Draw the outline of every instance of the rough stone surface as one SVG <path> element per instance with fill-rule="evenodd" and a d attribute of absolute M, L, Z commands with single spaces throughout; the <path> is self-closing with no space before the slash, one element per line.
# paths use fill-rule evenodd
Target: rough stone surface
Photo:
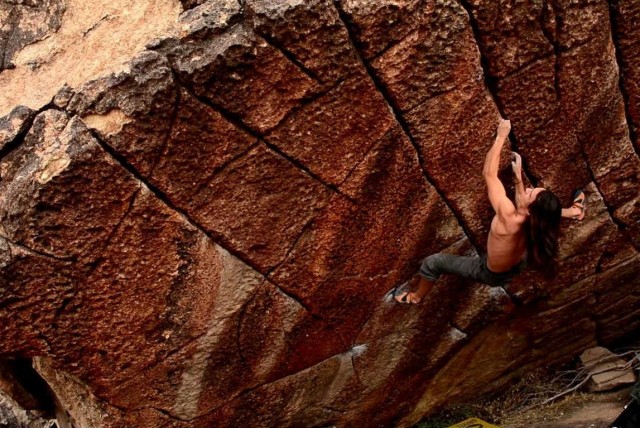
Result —
<path fill-rule="evenodd" d="M 198 95 L 242 121 L 247 126 L 256 132 L 262 134 L 274 127 L 305 98 L 320 90 L 319 84 L 280 50 L 270 44 L 256 33 L 254 29 L 243 22 L 234 25 L 230 20 L 234 17 L 233 8 L 230 13 L 222 16 L 209 25 L 213 29 L 194 33 L 186 36 L 182 43 L 176 42 L 170 43 L 164 48 L 181 81 Z M 212 31 L 221 32 L 213 44 L 204 36 Z M 193 20 L 185 22 L 186 26 L 194 26 Z M 239 5 L 235 15 L 240 14 Z"/>
<path fill-rule="evenodd" d="M 185 10 L 191 9 L 196 7 L 206 2 L 208 0 L 181 0 L 181 2 Z"/>
<path fill-rule="evenodd" d="M 362 0 L 343 0 L 338 3 L 349 22 L 353 33 L 363 57 L 370 60 L 379 55 L 405 38 L 410 32 L 418 27 L 423 15 L 428 14 L 432 11 L 434 6 L 433 2 L 426 3 L 418 0 L 388 0 L 373 2 Z"/>
<path fill-rule="evenodd" d="M 334 185 L 340 185 L 354 168 L 364 157 L 371 147 L 377 143 L 395 123 L 394 119 L 383 98 L 366 74 L 360 73 L 341 83 L 326 94 L 311 103 L 304 106 L 288 117 L 285 121 L 266 137 L 268 141 L 293 158 L 327 183 Z"/>
<path fill-rule="evenodd" d="M 488 65 L 487 72 L 491 86 L 495 86 L 498 105 L 514 123 L 514 134 L 520 150 L 531 161 L 530 176 L 537 181 L 551 187 L 562 197 L 593 179 L 615 221 L 622 224 L 630 238 L 638 245 L 637 205 L 637 183 L 640 176 L 640 161 L 631 141 L 634 136 L 627 123 L 614 42 L 612 36 L 609 5 L 605 2 L 592 1 L 576 2 L 554 1 L 537 2 L 513 8 L 514 14 L 505 14 L 503 2 L 466 1 L 479 40 L 479 48 Z M 621 1 L 623 15 L 612 13 L 625 23 L 624 18 L 632 20 L 633 8 L 629 9 Z M 522 44 L 505 42 L 513 39 L 514 34 L 527 34 Z M 501 16 L 505 22 L 494 21 L 493 16 Z M 630 58 L 634 57 L 631 50 L 624 53 Z M 558 168 L 548 168 L 548 164 L 556 164 Z M 632 31 L 624 36 L 634 38 Z"/>
<path fill-rule="evenodd" d="M 441 407 L 492 392 L 537 366 L 565 363 L 591 346 L 613 344 L 640 329 L 640 254 L 638 126 L 638 9 L 633 1 L 545 0 L 531 2 L 463 0 L 161 1 L 152 3 L 20 1 L 0 3 L 2 60 L 0 84 L 0 362 L 12 357 L 31 362 L 49 388 L 59 427 L 410 426 Z M 420 260 L 438 250 L 464 256 L 483 252 L 492 215 L 480 172 L 500 114 L 513 120 L 511 147 L 505 147 L 502 175 L 511 195 L 507 151 L 521 151 L 530 183 L 551 187 L 567 207 L 575 187 L 586 188 L 588 211 L 584 221 L 563 221 L 556 278 L 529 270 L 502 289 L 443 276 L 420 307 L 395 305 L 390 292 L 397 287 L 415 287 Z M 33 408 L 36 391 L 17 377 L 3 376 L 0 387 Z"/>
<path fill-rule="evenodd" d="M 0 86 L 3 90 L 0 99 L 0 116 L 4 116 L 17 105 L 25 105 L 36 110 L 49 103 L 60 87 L 66 84 L 73 88 L 106 74 L 126 68 L 126 64 L 154 38 L 163 37 L 176 31 L 175 23 L 182 9 L 178 0 L 160 0 L 152 2 L 137 2 L 130 0 L 98 0 L 91 2 L 80 0 L 6 0 L 0 3 L 0 47 L 7 43 L 9 48 L 0 50 L 2 57 L 1 63 L 8 65 L 7 52 L 11 55 L 12 68 L 0 71 Z"/>
<path fill-rule="evenodd" d="M 58 31 L 65 11 L 65 5 L 63 0 L 31 0 L 29 1 L 7 1 L 0 3 L 0 21 L 2 25 L 0 32 L 0 44 L 3 48 L 0 52 L 0 71 L 16 67 L 12 62 L 14 56 L 26 46 L 41 40 Z"/>
<path fill-rule="evenodd" d="M 328 188 L 291 164 L 284 158 L 263 144 L 259 144 L 217 174 L 213 175 L 206 185 L 192 198 L 191 209 L 194 219 L 206 229 L 221 235 L 236 251 L 240 252 L 257 267 L 259 271 L 265 273 L 283 261 L 287 254 L 307 225 L 321 208 L 326 204 L 331 192 Z M 284 206 L 287 212 L 287 217 L 277 216 L 277 210 Z"/>
<path fill-rule="evenodd" d="M 357 70 L 360 65 L 355 47 L 349 43 L 349 33 L 340 20 L 339 15 L 331 0 L 322 0 L 283 2 L 275 2 L 271 0 L 251 0 L 246 3 L 247 7 L 254 15 L 254 26 L 259 34 L 272 45 L 281 51 L 311 77 L 324 85 L 329 86 Z M 295 25 L 288 25 L 293 21 Z"/>
<path fill-rule="evenodd" d="M 59 428 L 59 427 L 54 419 L 46 418 L 27 410 L 25 410 L 18 404 L 0 390 L 0 426 L 15 428 Z"/>
<path fill-rule="evenodd" d="M 612 352 L 605 348 L 601 347 L 596 347 L 585 350 L 580 356 L 580 362 L 590 376 L 588 387 L 589 391 L 607 391 L 619 388 L 623 386 L 635 383 L 636 379 L 634 371 L 629 367 L 627 367 L 627 362 Z"/>
<path fill-rule="evenodd" d="M 17 106 L 7 115 L 0 119 L 0 152 L 7 150 L 6 147 L 11 143 L 15 141 L 28 130 L 35 115 L 33 111 L 26 107 L 22 106 Z"/>
<path fill-rule="evenodd" d="M 620 86 L 626 103 L 627 117 L 630 135 L 635 145 L 637 154 L 640 149 L 639 131 L 640 125 L 640 46 L 637 41 L 640 36 L 638 25 L 640 21 L 640 4 L 627 0 L 616 0 L 609 2 L 611 9 L 613 39 L 620 68 L 621 78 Z"/>
<path fill-rule="evenodd" d="M 123 72 L 90 82 L 82 87 L 81 91 L 71 97 L 66 108 L 69 112 L 80 116 L 88 127 L 96 131 L 98 135 L 144 175 L 151 175 L 159 154 L 162 152 L 172 130 L 178 107 L 178 90 L 173 80 L 172 74 L 165 58 L 156 53 L 146 52 L 131 62 L 129 72 Z M 153 122 L 135 120 L 145 115 L 155 117 Z"/>

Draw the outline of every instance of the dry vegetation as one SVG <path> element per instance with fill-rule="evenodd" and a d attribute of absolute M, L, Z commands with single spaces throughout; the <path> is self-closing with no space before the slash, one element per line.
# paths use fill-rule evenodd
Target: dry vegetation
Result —
<path fill-rule="evenodd" d="M 584 387 L 590 377 L 589 367 L 579 367 L 574 363 L 551 372 L 541 368 L 520 379 L 505 390 L 475 402 L 462 404 L 450 407 L 418 424 L 415 428 L 444 428 L 468 418 L 475 417 L 503 427 L 527 427 L 537 424 L 543 424 L 561 420 L 574 410 L 589 406 L 592 403 L 603 399 L 603 393 L 588 393 Z M 628 361 L 628 367 L 638 370 L 640 363 L 640 347 L 630 350 L 618 352 L 617 355 Z M 627 388 L 621 395 L 627 399 L 631 388 Z"/>

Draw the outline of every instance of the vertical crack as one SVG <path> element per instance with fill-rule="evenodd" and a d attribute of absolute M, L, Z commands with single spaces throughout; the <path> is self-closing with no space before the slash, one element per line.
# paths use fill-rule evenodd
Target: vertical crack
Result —
<path fill-rule="evenodd" d="M 135 201 L 142 188 L 141 184 L 133 193 L 129 200 L 128 206 L 125 212 L 118 222 L 111 231 L 105 240 L 99 251 L 100 255 L 105 251 L 110 244 L 113 238 L 116 234 L 120 227 L 124 221 L 128 216 L 133 209 L 135 204 Z"/>
<path fill-rule="evenodd" d="M 135 201 L 142 188 L 140 184 L 137 190 L 135 190 L 129 200 L 128 207 L 123 215 L 112 229 L 98 251 L 96 256 L 88 272 L 82 277 L 87 281 L 95 271 L 100 267 L 102 260 L 102 255 L 109 246 L 117 232 L 134 207 Z M 54 318 L 55 321 L 64 311 L 68 306 L 78 295 L 78 288 L 74 287 L 70 296 L 65 298 L 60 306 L 56 310 Z M 79 303 L 78 301 L 74 306 L 82 306 L 83 300 L 81 296 Z M 52 327 L 57 330 L 57 324 L 54 320 Z"/>
<path fill-rule="evenodd" d="M 250 298 L 245 301 L 238 312 L 238 316 L 236 328 L 236 337 L 235 339 L 239 357 L 243 364 L 249 366 L 247 359 L 244 354 L 241 343 L 241 335 L 242 325 L 249 305 L 256 297 L 258 293 L 266 283 L 267 278 L 263 276 L 263 280 L 260 285 L 256 287 Z"/>
<path fill-rule="evenodd" d="M 492 75 L 489 71 L 489 63 L 488 58 L 482 53 L 482 33 L 475 19 L 473 12 L 473 7 L 469 4 L 468 0 L 458 0 L 460 5 L 465 11 L 467 13 L 469 24 L 477 46 L 480 59 L 480 63 L 483 73 L 483 79 L 488 92 L 502 117 L 506 117 L 504 113 L 504 106 L 498 94 L 498 78 Z"/>
<path fill-rule="evenodd" d="M 639 124 L 635 122 L 631 113 L 632 109 L 630 101 L 630 97 L 625 84 L 625 80 L 626 74 L 623 67 L 626 62 L 624 58 L 620 42 L 618 38 L 619 0 L 608 0 L 610 28 L 611 39 L 614 47 L 616 64 L 618 71 L 618 79 L 619 89 L 623 99 L 627 126 L 631 142 L 637 156 L 640 156 L 640 145 L 639 136 L 637 130 Z"/>
<path fill-rule="evenodd" d="M 640 252 L 640 246 L 633 238 L 629 236 L 627 229 L 627 225 L 618 219 L 614 214 L 614 209 L 607 203 L 605 194 L 601 189 L 598 181 L 588 161 L 586 154 L 582 151 L 582 156 L 591 180 L 594 184 L 598 192 L 601 196 L 606 209 L 612 222 L 616 225 L 618 229 L 628 240 L 635 249 Z"/>
<path fill-rule="evenodd" d="M 354 375 L 357 381 L 361 386 L 366 387 L 366 383 L 362 382 L 357 369 L 356 370 L 355 357 L 357 356 L 355 352 L 352 351 L 350 357 L 351 364 Z"/>
<path fill-rule="evenodd" d="M 293 293 L 284 289 L 283 287 L 271 278 L 272 273 L 285 263 L 289 258 L 291 253 L 296 247 L 298 242 L 315 221 L 312 217 L 303 227 L 301 231 L 289 249 L 286 255 L 280 263 L 272 268 L 266 273 L 265 278 L 279 290 L 284 295 L 299 304 L 304 310 L 310 314 L 312 318 L 316 319 L 325 323 L 328 328 L 333 331 L 340 340 L 344 347 L 348 347 L 346 340 L 341 335 L 336 333 L 333 325 L 325 320 L 319 315 L 314 312 L 300 297 Z"/>
<path fill-rule="evenodd" d="M 499 78 L 492 75 L 489 71 L 489 62 L 487 57 L 483 54 L 482 33 L 475 19 L 473 12 L 473 8 L 468 0 L 458 0 L 460 5 L 467 12 L 470 27 L 478 50 L 484 83 L 487 91 L 491 97 L 501 117 L 507 118 L 504 104 L 498 93 L 498 86 Z M 537 188 L 539 179 L 532 172 L 523 158 L 522 170 L 528 180 L 532 183 Z M 510 144 L 514 152 L 520 152 L 519 141 L 513 130 L 509 135 Z M 559 98 L 558 74 L 558 58 L 556 53 L 554 80 L 554 86 L 556 93 L 556 97 Z M 560 49 L 550 40 L 555 49 Z"/>
<path fill-rule="evenodd" d="M 425 162 L 418 145 L 401 113 L 400 109 L 394 102 L 388 91 L 384 86 L 369 63 L 365 61 L 357 46 L 355 37 L 353 33 L 353 24 L 342 7 L 339 0 L 333 0 L 334 5 L 343 24 L 349 36 L 349 41 L 357 55 L 360 62 L 378 91 L 382 96 L 392 113 L 396 121 L 412 145 L 417 156 L 420 168 L 425 179 L 438 194 L 447 207 L 454 215 L 459 225 L 477 252 L 479 247 L 470 237 L 473 235 L 464 223 L 458 218 L 449 201 L 438 187 L 434 185 L 434 180 L 428 172 L 425 166 Z"/>
<path fill-rule="evenodd" d="M 273 273 L 285 263 L 287 262 L 291 254 L 296 247 L 301 238 L 302 238 L 314 222 L 315 218 L 310 218 L 303 227 L 298 235 L 288 250 L 285 256 L 282 261 L 270 269 L 265 275 L 270 281 L 272 281 L 270 277 Z"/>
<path fill-rule="evenodd" d="M 276 282 L 268 278 L 271 284 L 273 284 L 282 294 L 295 302 L 299 305 L 314 319 L 324 324 L 337 337 L 341 344 L 343 349 L 348 349 L 351 348 L 343 336 L 337 332 L 335 327 L 329 322 L 325 320 L 322 316 L 318 314 L 309 306 L 298 296 L 285 289 Z"/>
<path fill-rule="evenodd" d="M 554 89 L 556 96 L 556 101 L 560 102 L 561 98 L 561 93 L 559 83 L 559 77 L 560 67 L 559 63 L 561 51 L 560 45 L 557 40 L 561 30 L 561 21 L 557 15 L 556 10 L 556 6 L 554 0 L 544 0 L 540 16 L 540 24 L 541 30 L 544 36 L 549 42 L 552 45 L 554 54 Z M 554 15 L 555 31 L 555 35 L 551 34 L 545 24 L 547 5 L 550 7 Z"/>
<path fill-rule="evenodd" d="M 52 348 L 50 343 L 46 336 L 39 327 L 39 321 L 29 320 L 24 318 L 19 311 L 13 311 L 14 315 L 28 326 L 33 329 L 39 339 L 45 344 L 46 348 L 46 353 L 50 355 Z"/>
<path fill-rule="evenodd" d="M 174 78 L 175 88 L 174 109 L 170 118 L 169 123 L 168 130 L 161 146 L 159 150 L 158 149 L 158 154 L 153 162 L 149 172 L 149 177 L 153 177 L 155 169 L 162 159 L 166 154 L 169 143 L 179 113 L 181 100 L 180 95 L 180 87 Z"/>

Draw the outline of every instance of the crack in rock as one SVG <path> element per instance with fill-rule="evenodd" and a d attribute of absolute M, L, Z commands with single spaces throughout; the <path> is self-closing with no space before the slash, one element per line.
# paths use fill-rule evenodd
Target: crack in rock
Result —
<path fill-rule="evenodd" d="M 356 40 L 353 35 L 352 25 L 350 25 L 348 17 L 342 7 L 340 0 L 333 0 L 333 3 L 349 35 L 349 41 L 357 53 L 360 62 L 378 91 L 383 97 L 394 117 L 411 143 L 418 158 L 422 173 L 424 177 L 429 184 L 440 196 L 449 210 L 454 216 L 467 237 L 471 235 L 464 224 L 456 214 L 452 208 L 448 199 L 440 189 L 435 185 L 432 176 L 431 178 L 425 167 L 425 162 L 416 142 L 409 128 L 400 111 L 391 98 L 384 87 L 376 76 L 370 64 L 365 61 L 358 48 Z"/>

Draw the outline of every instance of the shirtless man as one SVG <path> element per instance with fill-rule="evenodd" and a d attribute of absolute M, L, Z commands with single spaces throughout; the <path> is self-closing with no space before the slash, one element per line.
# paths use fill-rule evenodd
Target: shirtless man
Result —
<path fill-rule="evenodd" d="M 584 216 L 584 193 L 578 190 L 574 196 L 574 205 L 570 208 L 563 210 L 557 197 L 549 190 L 542 188 L 523 188 L 521 158 L 517 153 L 513 153 L 512 167 L 515 178 L 515 204 L 507 197 L 505 189 L 498 176 L 500 153 L 511 129 L 509 120 L 500 119 L 496 140 L 486 156 L 483 172 L 488 191 L 489 200 L 496 214 L 492 221 L 487 243 L 487 255 L 468 257 L 442 253 L 431 255 L 423 260 L 419 273 L 421 277 L 418 290 L 414 292 L 403 292 L 394 296 L 399 303 L 420 303 L 442 273 L 454 274 L 493 286 L 502 286 L 510 282 L 528 263 L 534 266 L 546 267 L 553 263 L 558 249 L 557 240 L 561 217 L 575 218 L 581 221 Z"/>

